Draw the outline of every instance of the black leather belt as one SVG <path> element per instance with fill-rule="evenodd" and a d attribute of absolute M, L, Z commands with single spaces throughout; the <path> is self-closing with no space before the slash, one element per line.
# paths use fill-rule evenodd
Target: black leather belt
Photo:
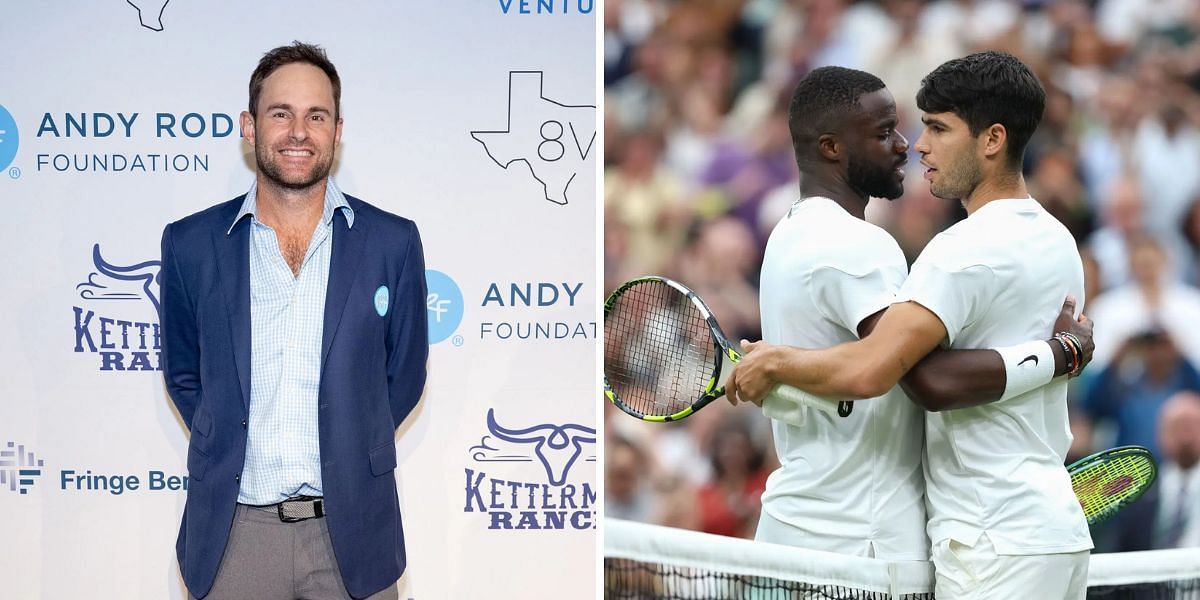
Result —
<path fill-rule="evenodd" d="M 318 497 L 300 496 L 274 505 L 258 506 L 257 509 L 277 512 L 280 521 L 289 523 L 324 517 L 325 513 L 322 498 Z"/>

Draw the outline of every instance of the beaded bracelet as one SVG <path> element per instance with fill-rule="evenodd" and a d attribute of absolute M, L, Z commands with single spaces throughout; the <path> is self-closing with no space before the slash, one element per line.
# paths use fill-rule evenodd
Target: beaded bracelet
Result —
<path fill-rule="evenodd" d="M 1075 335 L 1068 332 L 1063 332 L 1063 336 L 1072 346 L 1076 356 L 1075 365 L 1074 369 L 1071 374 L 1071 376 L 1076 376 L 1083 369 L 1083 348 L 1081 342 Z"/>
<path fill-rule="evenodd" d="M 1063 338 L 1061 333 L 1057 333 L 1052 336 L 1052 339 L 1058 342 L 1061 346 L 1063 350 L 1066 370 L 1064 374 L 1071 375 L 1075 366 L 1074 355 L 1069 343 Z"/>

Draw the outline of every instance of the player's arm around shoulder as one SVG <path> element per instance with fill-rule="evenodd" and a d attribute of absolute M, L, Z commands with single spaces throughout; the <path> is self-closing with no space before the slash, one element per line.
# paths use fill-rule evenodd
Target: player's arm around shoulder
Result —
<path fill-rule="evenodd" d="M 938 316 L 920 304 L 913 302 L 901 302 L 892 305 L 884 312 L 870 332 L 857 343 L 858 347 L 844 356 L 844 360 L 858 364 L 854 385 L 858 387 L 856 397 L 865 398 L 881 396 L 898 384 L 921 360 L 947 338 L 946 328 Z"/>
<path fill-rule="evenodd" d="M 932 412 L 978 406 L 1020 396 L 1063 375 L 1077 376 L 1090 361 L 1094 350 L 1092 321 L 1084 315 L 1074 316 L 1076 301 L 1068 296 L 1062 307 L 1054 325 L 1054 337 L 1001 348 L 956 350 L 938 348 L 921 360 L 900 382 L 911 401 Z M 1070 340 L 1058 341 L 1064 333 L 1071 336 Z M 1079 344 L 1073 351 L 1068 344 Z"/>
<path fill-rule="evenodd" d="M 426 365 L 429 347 L 426 302 L 427 297 L 424 254 L 419 232 L 415 223 L 405 218 L 394 224 L 403 230 L 403 248 L 397 248 L 397 252 L 402 256 L 390 312 L 391 317 L 386 338 L 387 359 L 386 364 L 390 405 L 395 428 L 399 426 L 416 405 L 423 392 L 427 371 Z"/>
<path fill-rule="evenodd" d="M 863 339 L 820 350 L 808 350 L 757 342 L 743 345 L 747 352 L 727 382 L 727 393 L 741 400 L 758 403 L 776 385 L 785 384 L 822 396 L 835 399 L 868 399 L 884 395 L 926 354 L 946 338 L 945 328 L 937 317 L 920 305 L 909 302 L 890 306 L 879 320 L 873 332 Z"/>

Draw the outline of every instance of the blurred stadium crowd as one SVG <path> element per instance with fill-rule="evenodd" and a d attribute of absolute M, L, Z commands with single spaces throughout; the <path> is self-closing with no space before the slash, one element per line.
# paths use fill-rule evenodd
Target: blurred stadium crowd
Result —
<path fill-rule="evenodd" d="M 1112 525 L 1093 531 L 1099 552 L 1200 545 L 1200 341 L 1200 4 L 1200 0 L 881 0 L 605 0 L 604 12 L 605 141 L 605 291 L 638 274 L 660 274 L 683 281 L 708 302 L 731 339 L 759 339 L 757 272 L 766 238 L 798 194 L 798 177 L 787 127 L 787 105 L 793 85 L 812 68 L 838 64 L 878 75 L 896 96 L 903 134 L 913 143 L 921 131 L 915 95 L 922 77 L 945 60 L 988 48 L 1011 52 L 1035 69 L 1048 92 L 1045 116 L 1026 153 L 1025 175 L 1031 194 L 1068 227 L 1078 241 L 1087 276 L 1086 313 L 1095 320 L 1095 361 L 1071 387 L 1072 459 L 1113 445 L 1138 444 L 1151 448 L 1160 461 L 1160 479 L 1153 490 Z M 768 473 L 776 466 L 768 422 L 754 406 L 731 407 L 721 400 L 678 425 L 648 425 L 606 408 L 606 515 L 751 538 L 758 516 L 758 498 Z M 910 168 L 905 195 L 892 203 L 872 199 L 867 218 L 892 233 L 911 262 L 934 235 L 966 214 L 958 204 L 933 197 L 918 168 Z"/>

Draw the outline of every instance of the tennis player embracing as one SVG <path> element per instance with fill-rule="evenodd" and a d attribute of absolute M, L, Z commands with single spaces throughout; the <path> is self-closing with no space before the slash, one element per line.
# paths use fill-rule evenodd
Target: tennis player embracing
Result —
<path fill-rule="evenodd" d="M 1091 535 L 1062 463 L 1071 440 L 1066 407 L 1066 379 L 1053 365 L 1066 358 L 1066 370 L 1077 374 L 1088 352 L 1068 336 L 1055 334 L 1055 344 L 1020 342 L 1040 338 L 1053 327 L 1059 304 L 1068 294 L 1083 301 L 1083 271 L 1075 243 L 1068 231 L 1028 195 L 1021 172 L 1024 148 L 1044 113 L 1045 92 L 1035 75 L 1012 55 L 986 51 L 944 63 L 924 79 L 917 98 L 925 128 L 915 144 L 935 197 L 962 201 L 969 217 L 936 236 L 920 255 L 892 304 L 865 338 L 819 351 L 760 342 L 746 345 L 747 354 L 726 383 L 728 396 L 758 403 L 775 384 L 786 383 L 827 397 L 864 399 L 886 393 L 929 353 L 942 345 L 957 349 L 996 347 L 1005 371 L 1004 393 L 995 401 L 981 401 L 978 396 L 935 400 L 914 396 L 926 409 L 924 477 L 938 600 L 1084 599 Z M 1030 381 L 1050 383 L 1030 388 Z"/>

